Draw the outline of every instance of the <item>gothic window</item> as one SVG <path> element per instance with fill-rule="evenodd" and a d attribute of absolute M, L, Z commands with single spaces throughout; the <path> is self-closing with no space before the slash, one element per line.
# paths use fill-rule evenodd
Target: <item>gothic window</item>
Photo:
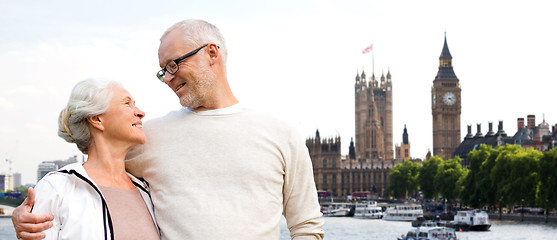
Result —
<path fill-rule="evenodd" d="M 374 148 L 376 147 L 375 139 L 376 135 L 375 137 L 375 132 L 373 131 L 371 131 L 371 147 Z"/>
<path fill-rule="evenodd" d="M 327 175 L 325 174 L 323 174 L 323 184 L 326 185 L 327 185 Z"/>
<path fill-rule="evenodd" d="M 367 150 L 367 146 L 370 146 L 370 139 L 371 137 L 369 132 L 367 131 L 366 130 L 365 137 L 365 141 L 366 147 L 365 147 Z"/>
<path fill-rule="evenodd" d="M 344 173 L 340 173 L 339 177 L 341 178 L 339 179 L 341 182 L 342 185 L 345 181 L 344 177 Z"/>
<path fill-rule="evenodd" d="M 365 173 L 364 183 L 368 183 L 370 179 L 370 177 L 369 173 Z"/>
<path fill-rule="evenodd" d="M 327 159 L 325 159 L 327 158 L 323 159 L 323 168 L 327 168 Z"/>

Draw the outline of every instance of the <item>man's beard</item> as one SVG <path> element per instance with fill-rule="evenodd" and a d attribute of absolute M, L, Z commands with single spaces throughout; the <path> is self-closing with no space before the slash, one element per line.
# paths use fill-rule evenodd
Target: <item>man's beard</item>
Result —
<path fill-rule="evenodd" d="M 205 66 L 201 66 L 200 71 L 195 74 L 193 79 L 190 80 L 186 85 L 188 92 L 180 98 L 180 103 L 182 106 L 194 109 L 210 104 L 210 93 L 216 82 L 216 75 Z"/>

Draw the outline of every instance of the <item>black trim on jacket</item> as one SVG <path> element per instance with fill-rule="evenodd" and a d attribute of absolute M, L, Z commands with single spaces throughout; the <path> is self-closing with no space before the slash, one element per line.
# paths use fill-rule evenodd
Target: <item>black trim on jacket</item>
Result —
<path fill-rule="evenodd" d="M 110 232 L 110 240 L 114 240 L 114 232 L 112 220 L 109 211 L 106 201 L 103 196 L 101 192 L 91 181 L 74 170 L 73 169 L 69 171 L 67 170 L 63 170 L 57 171 L 61 173 L 72 174 L 73 174 L 93 187 L 93 188 L 99 195 L 101 197 L 103 209 L 103 222 L 106 222 L 103 224 L 104 228 L 104 232 L 105 240 L 109 240 L 107 238 L 107 231 L 106 227 L 107 225 L 106 223 L 108 219 L 108 224 Z"/>

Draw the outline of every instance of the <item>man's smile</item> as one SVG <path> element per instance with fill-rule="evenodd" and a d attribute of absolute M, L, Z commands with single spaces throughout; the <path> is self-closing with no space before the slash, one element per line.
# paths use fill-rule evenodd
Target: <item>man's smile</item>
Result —
<path fill-rule="evenodd" d="M 175 88 L 175 92 L 176 92 L 182 88 L 182 87 L 186 85 L 186 82 L 183 83 L 179 85 Z"/>

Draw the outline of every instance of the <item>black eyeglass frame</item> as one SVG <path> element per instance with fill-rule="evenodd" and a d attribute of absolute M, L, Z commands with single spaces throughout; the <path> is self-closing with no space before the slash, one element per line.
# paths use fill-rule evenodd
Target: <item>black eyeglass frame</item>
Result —
<path fill-rule="evenodd" d="M 196 49 L 191 51 L 180 57 L 170 61 L 166 64 L 164 68 L 163 68 L 157 72 L 157 77 L 160 81 L 164 83 L 164 79 L 166 72 L 167 72 L 172 75 L 179 71 L 179 63 L 192 56 L 199 52 L 201 49 L 209 45 L 210 44 L 204 44 L 204 45 Z M 169 70 L 169 64 L 172 63 L 173 61 L 175 65 L 176 63 L 176 70 L 172 72 L 170 68 Z"/>

